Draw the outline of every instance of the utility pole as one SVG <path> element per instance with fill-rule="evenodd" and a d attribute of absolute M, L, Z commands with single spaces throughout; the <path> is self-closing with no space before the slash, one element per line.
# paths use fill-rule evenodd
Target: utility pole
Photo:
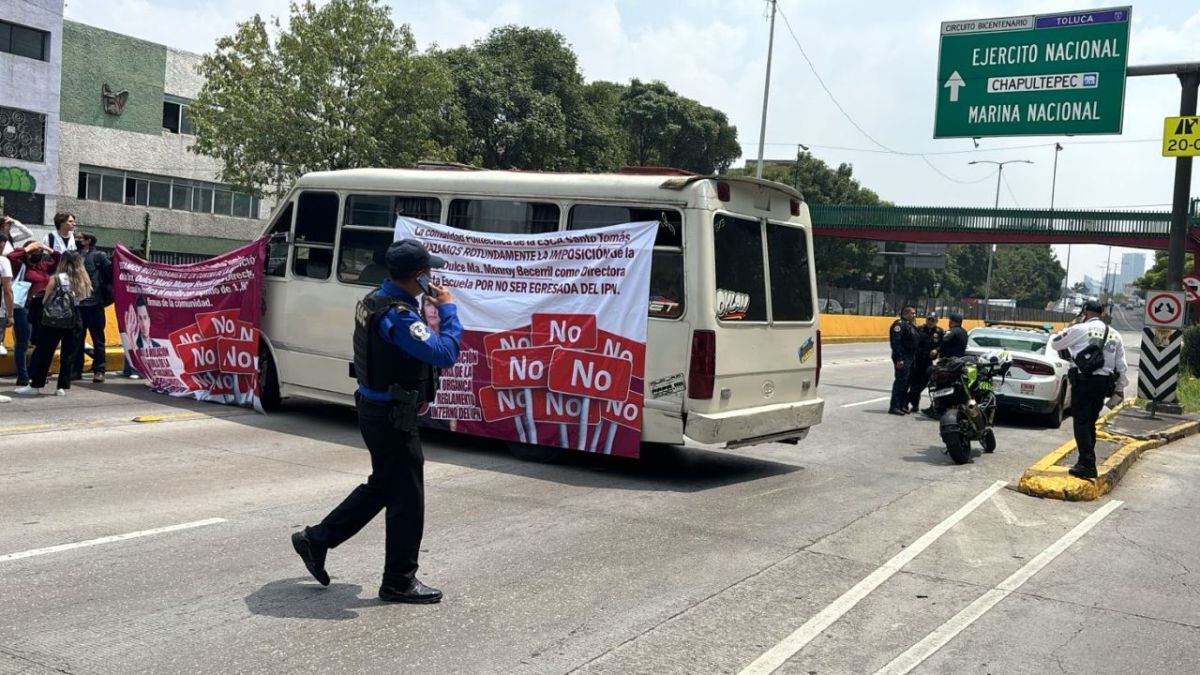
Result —
<path fill-rule="evenodd" d="M 773 40 L 777 0 L 770 0 L 770 27 L 768 51 L 764 89 L 757 163 L 756 178 L 762 178 L 764 166 L 765 130 L 766 128 L 773 49 Z"/>
<path fill-rule="evenodd" d="M 148 261 L 150 259 L 151 251 L 151 229 L 150 224 L 151 218 L 149 212 L 144 213 L 143 230 L 143 239 L 142 250 L 143 258 Z"/>
<path fill-rule="evenodd" d="M 1053 212 L 1055 206 L 1056 184 L 1057 175 L 1058 153 L 1062 151 L 1064 146 L 1057 142 L 1054 145 L 1054 156 L 1052 176 L 1052 188 L 1050 200 L 1050 211 Z M 1063 286 L 1063 290 L 1060 300 L 1064 299 L 1068 296 L 1070 264 L 1072 249 L 1072 245 L 1068 243 L 1068 251 Z M 1050 225 L 1053 227 L 1053 220 Z"/>
<path fill-rule="evenodd" d="M 998 209 L 1003 167 L 1010 163 L 1022 163 L 1031 164 L 1035 162 L 1028 160 L 1009 160 L 1001 162 L 990 160 L 973 160 L 968 164 L 993 164 L 998 167 L 996 191 L 994 205 L 994 209 Z M 993 260 L 997 245 L 991 244 L 989 248 L 987 269 L 985 285 L 985 301 L 983 318 L 986 322 L 989 317 L 989 311 Z M 995 220 L 993 216 L 993 231 L 995 228 Z"/>

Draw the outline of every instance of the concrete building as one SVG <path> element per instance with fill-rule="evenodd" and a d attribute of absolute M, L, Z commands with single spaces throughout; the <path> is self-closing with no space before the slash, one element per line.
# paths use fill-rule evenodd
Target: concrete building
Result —
<path fill-rule="evenodd" d="M 0 2 L 0 196 L 4 201 L 4 212 L 28 224 L 39 225 L 50 221 L 56 208 L 58 184 L 60 67 L 63 48 L 63 0 L 19 0 L 15 2 Z"/>
<path fill-rule="evenodd" d="M 58 178 L 60 193 L 57 208 L 74 212 L 85 230 L 96 232 L 104 246 L 120 240 L 133 248 L 140 247 L 145 216 L 149 214 L 154 250 L 216 254 L 257 236 L 271 207 L 247 191 L 219 182 L 220 161 L 189 151 L 194 141 L 187 107 L 204 84 L 196 69 L 200 56 L 68 20 L 63 25 Z"/>
<path fill-rule="evenodd" d="M 1146 272 L 1146 253 L 1126 253 L 1122 254 L 1120 270 L 1118 282 L 1118 288 L 1130 286 L 1140 277 Z"/>

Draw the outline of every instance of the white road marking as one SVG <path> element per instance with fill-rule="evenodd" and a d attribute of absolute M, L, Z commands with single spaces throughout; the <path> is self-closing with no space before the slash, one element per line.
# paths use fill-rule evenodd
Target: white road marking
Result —
<path fill-rule="evenodd" d="M 1031 560 L 1016 572 L 971 604 L 877 672 L 875 675 L 905 675 L 943 647 L 962 631 L 1044 568 L 1058 556 L 1077 541 L 1114 510 L 1123 505 L 1122 501 L 1114 500 L 1094 512 L 1069 532 Z"/>
<path fill-rule="evenodd" d="M 847 408 L 861 406 L 879 402 L 890 401 L 890 396 L 886 396 L 863 401 L 841 405 L 840 408 Z"/>
<path fill-rule="evenodd" d="M 1009 525 L 1021 527 L 1030 527 L 1040 525 L 1041 523 L 1025 521 L 1019 518 L 998 492 L 991 500 L 1004 519 Z"/>
<path fill-rule="evenodd" d="M 24 551 L 0 556 L 0 562 L 4 562 L 53 553 L 142 537 L 172 532 L 226 522 L 224 518 L 211 518 L 207 519 L 152 529 L 127 533 L 78 542 Z"/>
<path fill-rule="evenodd" d="M 871 593 L 932 544 L 947 531 L 962 520 L 1007 484 L 1003 481 L 997 481 L 944 520 L 894 556 L 783 640 L 740 671 L 740 675 L 766 675 L 774 671 L 797 653 Z"/>

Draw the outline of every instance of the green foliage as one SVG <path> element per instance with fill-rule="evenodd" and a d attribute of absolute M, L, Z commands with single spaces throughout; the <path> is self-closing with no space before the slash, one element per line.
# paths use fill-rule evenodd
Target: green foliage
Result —
<path fill-rule="evenodd" d="M 736 128 L 728 124 L 727 116 L 720 111 L 679 95 L 662 82 L 647 83 L 634 79 L 620 98 L 617 117 L 628 137 L 628 158 L 631 164 L 642 166 L 669 166 L 706 174 L 725 171 L 740 154 Z"/>
<path fill-rule="evenodd" d="M 1184 370 L 1193 377 L 1200 377 L 1200 325 L 1192 325 L 1183 330 L 1183 341 L 1181 358 Z"/>
<path fill-rule="evenodd" d="M 1145 297 L 1147 291 L 1167 289 L 1167 274 L 1169 262 L 1168 251 L 1156 251 L 1154 265 L 1140 277 L 1134 281 L 1134 285 L 1141 293 L 1141 297 Z M 1190 252 L 1186 252 L 1184 268 L 1185 273 L 1190 270 L 1194 269 L 1194 255 Z"/>
<path fill-rule="evenodd" d="M 415 41 L 407 26 L 395 27 L 386 6 L 375 0 L 333 0 L 320 6 L 308 0 L 293 5 L 286 28 L 276 17 L 273 32 L 259 15 L 239 24 L 234 35 L 220 38 L 215 51 L 202 59 L 198 69 L 207 81 L 189 110 L 197 133 L 194 150 L 223 160 L 222 180 L 241 186 L 274 186 L 277 192 L 305 172 L 367 166 L 404 166 L 423 158 L 449 158 L 451 154 L 441 140 L 456 138 L 459 111 L 450 105 L 453 84 L 447 69 L 436 59 L 416 53 Z"/>

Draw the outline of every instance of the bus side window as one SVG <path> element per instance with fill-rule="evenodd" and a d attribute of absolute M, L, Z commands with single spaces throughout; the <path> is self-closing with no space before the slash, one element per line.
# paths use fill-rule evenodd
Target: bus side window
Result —
<path fill-rule="evenodd" d="M 285 276 L 289 243 L 288 238 L 292 225 L 293 205 L 290 201 L 286 207 L 279 215 L 269 232 L 268 257 L 265 270 L 265 275 L 281 277 Z"/>
<path fill-rule="evenodd" d="M 347 283 L 369 285 L 379 285 L 387 276 L 387 269 L 384 254 L 394 238 L 394 232 L 390 230 L 348 227 L 343 230 L 338 257 L 338 280 Z"/>
<path fill-rule="evenodd" d="M 684 263 L 682 248 L 682 217 L 679 211 L 671 209 L 644 208 L 615 205 L 578 204 L 570 208 L 567 230 L 583 230 L 634 222 L 655 221 L 659 223 L 652 260 L 648 313 L 650 317 L 677 319 L 683 315 L 685 306 Z"/>
<path fill-rule="evenodd" d="M 558 229 L 560 208 L 556 204 L 507 200 L 480 200 L 454 199 L 450 205 L 447 225 L 456 228 L 480 232 L 522 234 L 538 234 L 552 232 Z"/>
<path fill-rule="evenodd" d="M 293 276 L 314 279 L 328 279 L 332 270 L 333 256 L 333 244 L 336 233 L 339 199 L 337 193 L 313 192 L 305 192 L 300 195 L 296 214 L 292 268 Z"/>

